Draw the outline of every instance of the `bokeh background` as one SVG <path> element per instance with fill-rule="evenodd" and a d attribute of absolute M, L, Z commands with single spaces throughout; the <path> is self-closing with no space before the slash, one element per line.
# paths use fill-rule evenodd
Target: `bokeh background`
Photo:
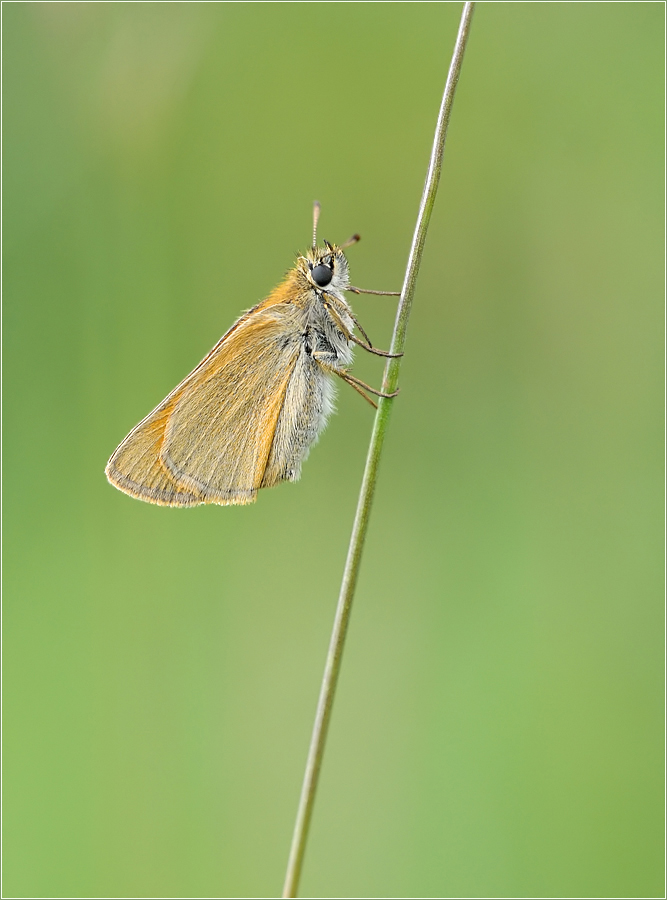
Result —
<path fill-rule="evenodd" d="M 241 312 L 265 296 L 309 241 L 312 200 L 323 202 L 320 236 L 339 241 L 358 230 L 364 239 L 348 253 L 355 283 L 374 288 L 400 288 L 460 8 L 458 3 L 3 4 L 4 70 L 5 896 L 276 896 L 281 887 L 313 716 L 372 420 L 371 408 L 347 388 L 299 483 L 265 492 L 253 507 L 170 510 L 135 502 L 107 485 L 103 465 L 119 441 L 201 358 Z M 662 897 L 662 214 L 663 4 L 482 4 L 477 8 L 451 124 L 443 178 L 427 244 L 351 625 L 302 883 L 306 896 Z M 354 307 L 377 346 L 389 345 L 395 300 L 360 296 Z M 363 358 L 356 373 L 378 384 L 382 362 Z"/>

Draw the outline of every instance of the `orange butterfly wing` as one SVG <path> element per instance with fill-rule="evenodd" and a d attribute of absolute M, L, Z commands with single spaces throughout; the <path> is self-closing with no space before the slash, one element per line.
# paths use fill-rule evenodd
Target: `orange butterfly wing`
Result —
<path fill-rule="evenodd" d="M 161 505 L 188 506 L 203 503 L 246 504 L 254 501 L 264 475 L 287 388 L 302 347 L 298 308 L 276 296 L 272 296 L 241 318 L 199 365 L 160 405 L 129 434 L 112 456 L 107 466 L 107 476 L 114 485 L 132 496 Z"/>

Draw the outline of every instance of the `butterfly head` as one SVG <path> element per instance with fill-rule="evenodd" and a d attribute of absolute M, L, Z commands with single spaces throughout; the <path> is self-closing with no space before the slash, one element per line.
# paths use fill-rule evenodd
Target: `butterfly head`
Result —
<path fill-rule="evenodd" d="M 341 292 L 347 289 L 349 285 L 349 271 L 347 261 L 342 249 L 325 241 L 325 247 L 315 247 L 309 250 L 305 256 L 299 257 L 297 264 L 299 271 L 304 275 L 311 286 L 318 290 L 325 290 L 331 292 Z"/>

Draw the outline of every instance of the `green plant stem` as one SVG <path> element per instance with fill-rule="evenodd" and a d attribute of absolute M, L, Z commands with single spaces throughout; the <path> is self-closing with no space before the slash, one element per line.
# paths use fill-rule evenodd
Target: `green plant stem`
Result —
<path fill-rule="evenodd" d="M 352 604 L 376 483 L 379 463 L 393 400 L 380 398 L 374 424 L 329 647 L 317 708 L 282 897 L 289 898 L 296 897 L 326 738 Z M 391 346 L 392 354 L 403 354 L 409 316 L 429 222 L 440 178 L 446 135 L 453 101 L 462 63 L 475 3 L 466 2 L 463 9 L 459 29 L 438 118 L 434 141 L 395 323 Z M 390 393 L 396 390 L 401 358 L 389 359 L 384 370 L 383 392 Z"/>

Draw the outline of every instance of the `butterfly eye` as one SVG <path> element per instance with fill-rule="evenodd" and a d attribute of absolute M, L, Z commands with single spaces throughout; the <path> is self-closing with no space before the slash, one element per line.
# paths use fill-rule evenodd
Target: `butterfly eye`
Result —
<path fill-rule="evenodd" d="M 320 287 L 325 287 L 331 282 L 333 275 L 332 270 L 327 266 L 320 264 L 313 269 L 311 275 L 314 282 Z"/>

